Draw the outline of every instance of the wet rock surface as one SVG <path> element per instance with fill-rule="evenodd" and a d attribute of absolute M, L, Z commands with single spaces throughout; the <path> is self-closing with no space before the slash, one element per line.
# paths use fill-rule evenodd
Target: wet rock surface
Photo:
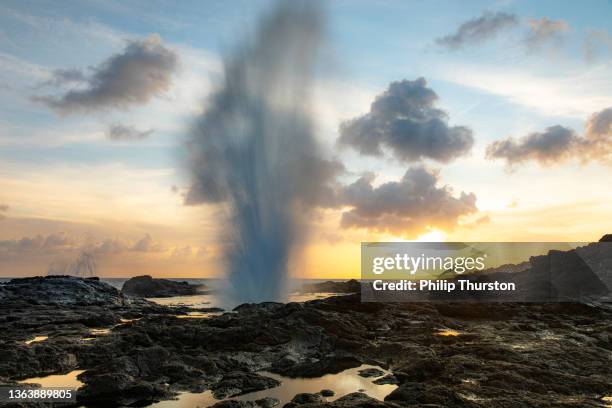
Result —
<path fill-rule="evenodd" d="M 86 371 L 78 377 L 85 384 L 77 393 L 79 403 L 87 407 L 141 405 L 173 397 L 180 391 L 202 392 L 210 389 L 217 397 L 229 397 L 276 386 L 278 381 L 258 373 L 263 370 L 292 377 L 314 377 L 365 364 L 377 365 L 391 371 L 398 387 L 381 402 L 362 393 L 348 394 L 330 402 L 324 399 L 301 397 L 290 403 L 302 407 L 402 407 L 406 406 L 505 407 L 580 407 L 601 405 L 601 398 L 612 394 L 612 309 L 609 304 L 550 303 L 545 304 L 395 303 L 361 303 L 359 295 L 347 295 L 301 303 L 269 303 L 242 305 L 230 313 L 203 319 L 178 319 L 176 309 L 159 306 L 141 299 L 131 299 L 102 283 L 74 281 L 74 289 L 65 290 L 66 281 L 56 284 L 64 288 L 46 289 L 52 279 L 47 282 L 31 281 L 33 288 L 23 282 L 2 286 L 3 299 L 0 303 L 0 376 L 2 383 L 10 383 L 30 377 L 79 369 Z M 271 399 L 252 401 L 222 401 L 216 407 L 268 407 L 275 402 Z M 83 336 L 92 337 L 91 328 L 109 328 L 110 332 L 82 342 Z M 27 345 L 25 341 L 39 335 L 49 336 L 47 340 Z M 101 292 L 85 296 L 91 287 L 99 288 Z M 381 331 L 381 322 L 389 328 Z M 453 335 L 440 335 L 445 330 Z"/>
<path fill-rule="evenodd" d="M 153 278 L 147 275 L 133 277 L 127 280 L 122 287 L 122 293 L 132 296 L 153 298 L 158 297 L 163 297 L 186 296 L 193 295 L 206 290 L 206 285 L 193 285 L 183 281 L 179 282 L 166 279 L 161 279 Z"/>

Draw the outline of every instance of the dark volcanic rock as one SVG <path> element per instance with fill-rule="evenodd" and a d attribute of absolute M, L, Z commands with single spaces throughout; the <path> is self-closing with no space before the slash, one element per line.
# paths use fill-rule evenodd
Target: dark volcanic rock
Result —
<path fill-rule="evenodd" d="M 8 302 L 0 301 L 0 379 L 9 383 L 29 377 L 80 369 L 86 371 L 79 377 L 86 385 L 77 392 L 80 403 L 87 407 L 100 406 L 142 405 L 157 399 L 167 399 L 181 391 L 201 392 L 209 389 L 219 398 L 277 386 L 279 382 L 257 373 L 267 371 L 298 377 L 313 377 L 367 364 L 380 366 L 392 372 L 399 387 L 382 402 L 360 393 L 352 393 L 332 402 L 291 402 L 287 406 L 312 407 L 480 407 L 568 407 L 599 406 L 601 396 L 612 395 L 612 311 L 609 305 L 594 303 L 488 303 L 362 303 L 359 295 L 346 295 L 302 303 L 243 305 L 232 312 L 204 319 L 180 319 L 175 317 L 176 310 L 158 306 L 141 299 L 124 298 L 123 303 L 94 306 L 32 304 L 19 300 L 11 294 Z M 250 402 L 222 401 L 220 407 L 258 407 L 272 402 L 259 400 Z M 92 341 L 83 341 L 93 324 L 113 329 L 107 334 L 98 336 Z M 459 337 L 439 336 L 442 326 L 462 332 Z M 23 342 L 38 335 L 48 335 L 50 339 L 28 345 Z M 141 319 L 128 322 L 119 320 L 128 317 Z"/>
<path fill-rule="evenodd" d="M 300 393 L 298 394 L 297 394 L 292 398 L 291 403 L 297 404 L 300 405 L 306 404 L 317 403 L 322 401 L 322 395 L 317 393 Z"/>
<path fill-rule="evenodd" d="M 131 278 L 124 283 L 122 289 L 123 293 L 131 296 L 146 297 L 162 297 L 185 296 L 197 294 L 199 289 L 205 289 L 204 285 L 191 285 L 186 282 L 178 282 L 165 279 L 156 279 L 148 275 L 144 275 Z"/>
<path fill-rule="evenodd" d="M 333 390 L 329 389 L 324 389 L 320 391 L 320 394 L 324 397 L 331 397 L 335 395 L 335 392 Z"/>
<path fill-rule="evenodd" d="M 108 284 L 100 282 L 98 278 L 88 278 L 84 279 L 71 276 L 48 276 L 13 279 L 2 286 L 2 301 L 7 302 L 20 302 L 39 305 L 68 306 L 120 306 L 125 304 L 125 300 L 118 290 Z"/>
<path fill-rule="evenodd" d="M 600 238 L 599 242 L 612 242 L 612 234 L 605 234 Z"/>
<path fill-rule="evenodd" d="M 382 370 L 374 368 L 366 368 L 368 369 L 363 369 L 358 372 L 359 376 L 366 378 L 373 377 L 379 377 L 383 375 L 384 373 Z"/>
<path fill-rule="evenodd" d="M 579 254 L 574 250 L 570 251 L 549 251 L 548 255 L 543 256 L 533 257 L 529 260 L 532 266 L 531 271 L 531 275 L 538 278 L 542 281 L 550 281 L 556 296 L 557 300 L 561 300 L 582 299 L 588 296 L 604 295 L 608 293 L 607 287 L 598 277 Z"/>
<path fill-rule="evenodd" d="M 213 390 L 213 396 L 218 399 L 222 399 L 240 395 L 255 391 L 259 391 L 278 386 L 280 382 L 272 378 L 259 375 L 254 373 L 235 371 L 224 375 L 219 382 L 214 385 Z"/>
<path fill-rule="evenodd" d="M 279 399 L 267 397 L 265 398 L 253 401 L 248 401 L 228 400 L 217 403 L 212 406 L 212 408 L 271 408 L 279 405 Z"/>
<path fill-rule="evenodd" d="M 310 283 L 302 285 L 302 292 L 305 293 L 358 293 L 361 291 L 361 287 L 360 282 L 354 279 L 345 282 L 341 282 L 329 281 L 318 283 Z"/>

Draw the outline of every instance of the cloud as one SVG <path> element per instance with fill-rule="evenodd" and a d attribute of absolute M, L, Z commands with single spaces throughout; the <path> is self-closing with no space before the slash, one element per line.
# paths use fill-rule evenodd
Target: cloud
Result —
<path fill-rule="evenodd" d="M 511 137 L 503 140 L 496 141 L 489 145 L 486 150 L 486 157 L 489 159 L 505 159 L 510 166 L 521 163 L 525 161 L 534 160 L 543 164 L 549 164 L 560 161 L 567 158 L 571 153 L 578 140 L 577 136 L 573 130 L 559 125 L 555 125 L 547 128 L 542 132 L 534 132 L 522 138 L 517 140 Z"/>
<path fill-rule="evenodd" d="M 493 38 L 501 31 L 519 24 L 516 15 L 502 12 L 494 12 L 486 11 L 480 16 L 469 20 L 460 25 L 458 29 L 452 34 L 435 39 L 437 44 L 445 48 L 452 50 L 456 50 L 465 46 L 483 42 Z"/>
<path fill-rule="evenodd" d="M 612 56 L 612 36 L 606 30 L 593 30 L 588 33 L 583 43 L 583 48 L 584 58 L 588 61 L 594 61 L 603 56 Z"/>
<path fill-rule="evenodd" d="M 173 74 L 176 70 L 178 65 L 178 55 L 173 51 L 163 46 L 158 35 L 153 34 L 141 41 L 130 41 L 122 53 L 114 55 L 96 67 L 92 68 L 92 74 L 85 78 L 85 84 L 83 88 L 73 89 L 60 96 L 36 96 L 31 99 L 37 102 L 42 103 L 60 114 L 68 114 L 80 112 L 88 112 L 101 109 L 126 108 L 132 105 L 144 104 L 154 97 L 166 92 L 170 87 Z"/>
<path fill-rule="evenodd" d="M 535 51 L 540 49 L 547 44 L 552 42 L 553 43 L 560 44 L 563 39 L 563 34 L 569 30 L 569 24 L 562 20 L 550 20 L 544 17 L 540 19 L 531 19 L 529 22 L 529 30 L 525 38 L 525 43 L 530 51 Z"/>
<path fill-rule="evenodd" d="M 438 96 L 428 85 L 423 77 L 414 81 L 404 80 L 391 83 L 386 91 L 377 97 L 366 114 L 342 123 L 340 129 L 339 145 L 351 147 L 363 155 L 382 156 L 386 146 L 397 159 L 406 162 L 427 158 L 446 163 L 466 154 L 471 150 L 474 142 L 472 132 L 469 128 L 461 126 L 449 126 L 447 113 L 435 107 Z"/>
<path fill-rule="evenodd" d="M 6 218 L 6 217 L 5 213 L 9 210 L 9 206 L 5 204 L 0 204 L 0 221 Z"/>
<path fill-rule="evenodd" d="M 0 240 L 0 252 L 13 251 L 32 251 L 41 250 L 46 252 L 50 252 L 74 249 L 77 245 L 76 241 L 63 232 L 54 233 L 44 236 L 39 234 L 33 237 L 23 237 L 19 239 L 4 240 Z"/>
<path fill-rule="evenodd" d="M 586 137 L 592 140 L 607 140 L 607 138 L 612 138 L 612 106 L 599 112 L 592 114 L 587 121 L 585 128 L 586 128 Z"/>
<path fill-rule="evenodd" d="M 51 72 L 52 78 L 46 81 L 41 84 L 43 86 L 59 86 L 79 84 L 89 82 L 86 76 L 80 69 L 57 69 Z"/>
<path fill-rule="evenodd" d="M 342 200 L 345 205 L 352 208 L 342 214 L 341 227 L 346 228 L 363 228 L 374 231 L 398 234 L 410 238 L 416 237 L 432 229 L 452 230 L 457 224 L 460 217 L 477 212 L 476 197 L 473 193 L 461 193 L 457 198 L 450 187 L 446 186 L 437 187 L 439 177 L 437 172 L 430 171 L 422 167 L 413 167 L 408 169 L 400 181 L 387 182 L 377 187 L 372 186 L 375 177 L 371 174 L 362 177 L 344 189 L 342 193 Z"/>
<path fill-rule="evenodd" d="M 511 137 L 491 143 L 486 150 L 486 158 L 491 159 L 504 159 L 510 168 L 528 161 L 534 161 L 544 165 L 551 165 L 574 158 L 585 162 L 593 159 L 608 163 L 612 155 L 612 107 L 590 115 L 585 125 L 585 133 L 581 136 L 571 129 L 560 125 L 548 127 L 542 132 L 534 132 L 517 140 Z"/>
<path fill-rule="evenodd" d="M 119 141 L 140 140 L 146 138 L 154 132 L 154 129 L 142 130 L 137 130 L 134 126 L 130 125 L 125 125 L 116 123 L 118 124 L 111 124 L 107 132 L 107 137 L 111 140 L 115 141 Z"/>
<path fill-rule="evenodd" d="M 154 242 L 150 234 L 145 234 L 145 236 L 135 243 L 130 249 L 131 251 L 144 252 L 160 252 L 165 250 L 161 245 Z"/>

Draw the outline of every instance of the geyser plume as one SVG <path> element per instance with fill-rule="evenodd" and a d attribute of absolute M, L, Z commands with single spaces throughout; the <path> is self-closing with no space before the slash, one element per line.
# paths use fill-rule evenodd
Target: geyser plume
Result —
<path fill-rule="evenodd" d="M 222 205 L 226 210 L 227 219 L 222 240 L 229 284 L 228 294 L 233 302 L 253 302 L 267 300 L 283 300 L 285 293 L 290 253 L 305 231 L 303 220 L 314 203 L 320 200 L 325 184 L 337 169 L 337 164 L 321 159 L 313 133 L 310 109 L 311 83 L 321 41 L 322 15 L 316 3 L 309 1 L 278 2 L 275 9 L 262 20 L 252 39 L 242 44 L 224 63 L 224 83 L 212 97 L 206 111 L 199 120 L 188 146 L 191 157 L 190 165 L 194 181 L 186 197 L 186 204 L 213 203 Z"/>

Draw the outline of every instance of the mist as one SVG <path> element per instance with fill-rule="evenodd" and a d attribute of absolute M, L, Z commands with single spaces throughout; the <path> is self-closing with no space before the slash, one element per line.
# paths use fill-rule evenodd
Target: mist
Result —
<path fill-rule="evenodd" d="M 290 255 L 306 234 L 306 219 L 315 203 L 325 194 L 325 185 L 337 169 L 334 163 L 322 159 L 313 131 L 311 108 L 312 81 L 322 43 L 323 15 L 317 2 L 305 1 L 278 2 L 272 11 L 261 19 L 253 35 L 244 39 L 224 61 L 224 80 L 207 103 L 206 111 L 198 121 L 188 145 L 193 183 L 185 199 L 187 204 L 209 203 L 221 206 L 225 215 L 220 230 L 219 243 L 223 250 L 225 269 L 229 284 L 225 293 L 233 303 L 286 300 Z"/>

